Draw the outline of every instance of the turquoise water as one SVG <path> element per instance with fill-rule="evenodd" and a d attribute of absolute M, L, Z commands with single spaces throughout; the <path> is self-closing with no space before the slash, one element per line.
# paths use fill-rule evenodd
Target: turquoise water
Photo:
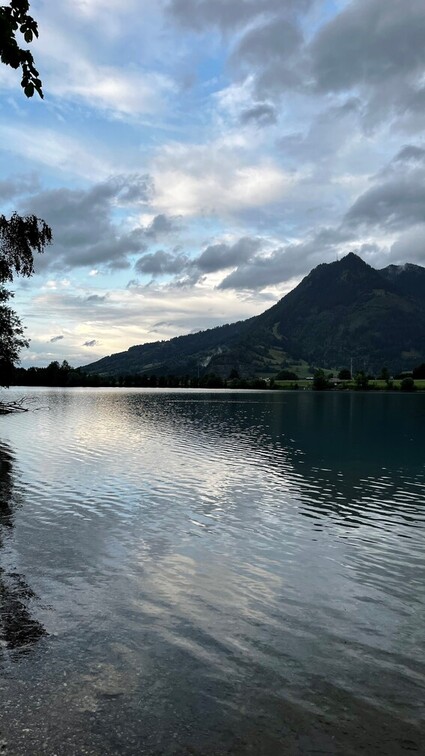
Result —
<path fill-rule="evenodd" d="M 421 751 L 425 704 L 425 395 L 341 394 L 83 389 L 11 389 L 10 399 L 26 393 L 32 411 L 0 418 L 0 738 L 7 754 L 401 754 Z"/>

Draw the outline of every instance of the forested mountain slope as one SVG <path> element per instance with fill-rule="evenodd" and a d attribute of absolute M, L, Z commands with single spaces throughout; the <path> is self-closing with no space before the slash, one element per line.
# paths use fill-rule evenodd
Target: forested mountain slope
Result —
<path fill-rule="evenodd" d="M 320 265 L 311 271 L 298 286 L 267 311 L 251 319 L 166 341 L 135 346 L 126 351 L 102 359 L 85 367 L 86 371 L 110 376 L 128 373 L 185 374 L 194 375 L 198 372 L 214 372 L 226 378 L 233 368 L 242 376 L 273 375 L 284 366 L 302 360 L 313 366 L 338 368 L 349 365 L 352 360 L 356 370 L 379 371 L 385 364 L 392 372 L 409 369 L 425 360 L 425 268 L 416 265 L 390 266 L 377 271 L 351 252 L 339 261 Z"/>

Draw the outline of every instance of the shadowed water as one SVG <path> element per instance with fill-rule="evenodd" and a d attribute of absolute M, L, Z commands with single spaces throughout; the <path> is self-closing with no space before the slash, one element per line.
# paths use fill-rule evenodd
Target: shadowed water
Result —
<path fill-rule="evenodd" d="M 425 396 L 346 394 L 91 390 L 33 390 L 35 412 L 0 419 L 0 741 L 6 754 L 198 754 L 399 754 L 421 752 L 425 709 Z M 23 393 L 13 388 L 11 398 Z"/>

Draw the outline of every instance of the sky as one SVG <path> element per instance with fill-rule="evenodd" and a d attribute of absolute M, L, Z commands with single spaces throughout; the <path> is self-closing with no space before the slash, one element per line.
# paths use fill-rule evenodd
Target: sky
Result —
<path fill-rule="evenodd" d="M 137 344 L 166 339 L 260 314 L 293 288 L 314 267 L 354 251 L 375 268 L 408 262 L 425 265 L 425 2 L 416 0 L 192 0 L 33 0 L 30 11 L 39 24 L 39 39 L 30 46 L 43 83 L 45 99 L 25 99 L 17 72 L 0 66 L 0 213 L 34 213 L 52 226 L 54 242 L 37 260 L 33 278 L 14 280 L 14 306 L 26 326 L 31 348 L 21 353 L 23 367 L 66 359 L 75 367 Z"/>

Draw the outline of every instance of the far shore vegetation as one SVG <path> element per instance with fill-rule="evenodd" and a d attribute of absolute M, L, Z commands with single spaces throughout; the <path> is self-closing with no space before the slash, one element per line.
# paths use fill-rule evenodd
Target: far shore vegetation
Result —
<path fill-rule="evenodd" d="M 275 376 L 242 377 L 235 368 L 225 378 L 205 370 L 203 374 L 195 376 L 187 374 L 181 375 L 170 374 L 158 375 L 154 373 L 132 374 L 111 377 L 85 372 L 80 368 L 72 368 L 66 360 L 61 363 L 54 361 L 46 367 L 31 367 L 27 369 L 10 365 L 5 385 L 14 386 L 79 387 L 168 388 L 194 388 L 229 389 L 345 391 L 349 390 L 364 391 L 397 391 L 410 392 L 418 390 L 425 390 L 425 363 L 418 366 L 412 371 L 392 376 L 384 366 L 377 377 L 360 371 L 352 375 L 348 367 L 338 371 L 310 368 L 310 375 L 301 377 L 291 370 L 283 370 Z"/>

